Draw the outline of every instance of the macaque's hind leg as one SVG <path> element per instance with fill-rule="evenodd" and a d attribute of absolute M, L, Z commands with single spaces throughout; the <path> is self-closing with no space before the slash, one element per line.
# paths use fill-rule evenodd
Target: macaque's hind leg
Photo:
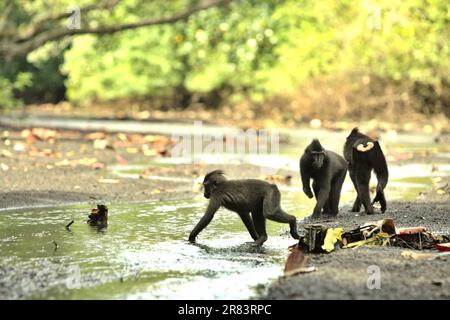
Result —
<path fill-rule="evenodd" d="M 379 201 L 381 206 L 381 212 L 383 213 L 385 212 L 387 208 L 387 204 L 385 196 L 384 191 L 381 191 L 380 193 L 380 197 Z"/>
<path fill-rule="evenodd" d="M 330 193 L 330 197 L 329 198 L 326 202 L 323 208 L 322 213 L 325 215 L 330 215 L 332 214 L 331 197 L 330 199 L 331 195 L 332 190 Z"/>
<path fill-rule="evenodd" d="M 372 205 L 370 199 L 369 183 L 370 181 L 371 170 L 366 168 L 360 168 L 358 172 L 357 173 L 357 177 L 358 187 L 359 197 L 365 209 L 365 213 L 368 214 L 374 214 L 373 206 Z"/>
<path fill-rule="evenodd" d="M 320 188 L 316 182 L 314 181 L 312 185 L 316 200 L 317 200 L 320 190 Z M 327 200 L 322 210 L 323 214 L 329 214 L 330 212 L 330 204 L 328 200 Z M 320 217 L 315 217 L 318 218 Z"/>
<path fill-rule="evenodd" d="M 256 241 L 258 238 L 259 237 L 254 225 L 252 218 L 250 216 L 249 212 L 240 212 L 239 215 L 247 229 L 252 238 L 252 239 Z"/>
<path fill-rule="evenodd" d="M 272 214 L 267 215 L 267 219 L 277 222 L 284 223 L 288 223 L 290 227 L 290 235 L 295 239 L 300 239 L 300 237 L 298 234 L 296 217 L 285 212 L 280 208 L 279 208 Z"/>
<path fill-rule="evenodd" d="M 313 181 L 312 185 L 314 193 L 316 200 L 318 199 L 319 191 L 320 193 L 320 188 L 318 184 L 314 181 Z M 323 208 L 322 209 L 323 214 L 329 214 L 330 208 L 329 201 L 327 200 Z M 320 218 L 320 214 L 319 216 L 313 214 L 311 218 L 314 219 L 318 219 Z"/>
<path fill-rule="evenodd" d="M 339 204 L 342 187 L 343 184 L 345 179 L 346 174 L 345 170 L 338 175 L 332 183 L 331 189 L 328 202 L 329 202 L 330 208 L 330 215 L 335 216 L 338 214 L 339 210 Z"/>
<path fill-rule="evenodd" d="M 357 193 L 357 195 L 352 208 L 351 211 L 352 212 L 360 212 L 361 208 L 361 202 L 359 196 L 358 183 L 356 177 L 356 175 L 353 169 L 349 169 L 350 179 L 351 177 L 352 182 Z"/>
<path fill-rule="evenodd" d="M 267 239 L 266 226 L 265 221 L 265 217 L 264 217 L 262 212 L 262 208 L 259 209 L 259 210 L 252 212 L 252 216 L 253 222 L 256 232 L 258 236 L 256 240 L 255 238 L 254 244 L 258 246 L 261 246 Z"/>
<path fill-rule="evenodd" d="M 296 217 L 292 215 L 288 214 L 281 209 L 280 202 L 281 195 L 278 189 L 275 185 L 270 191 L 266 193 L 263 202 L 263 211 L 264 217 L 270 220 L 277 222 L 284 223 L 288 223 L 290 227 L 290 232 L 291 236 L 295 239 L 299 239 L 300 238 L 297 231 L 297 224 Z"/>
<path fill-rule="evenodd" d="M 377 202 L 379 202 L 381 207 L 381 212 L 383 213 L 386 211 L 387 205 L 383 189 L 382 191 L 377 191 L 375 198 L 372 201 L 372 205 Z"/>

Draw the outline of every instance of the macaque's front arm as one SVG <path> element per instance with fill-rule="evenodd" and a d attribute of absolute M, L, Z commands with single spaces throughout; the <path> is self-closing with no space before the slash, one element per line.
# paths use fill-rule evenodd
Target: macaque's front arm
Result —
<path fill-rule="evenodd" d="M 195 240 L 197 236 L 212 220 L 216 212 L 220 207 L 220 202 L 213 198 L 212 198 L 209 203 L 206 212 L 194 228 L 190 234 L 189 238 L 189 242 L 195 242 Z"/>
<path fill-rule="evenodd" d="M 304 192 L 308 197 L 309 198 L 313 198 L 313 194 L 310 185 L 310 179 L 311 177 L 309 171 L 311 170 L 310 165 L 306 162 L 310 162 L 304 157 L 302 157 L 300 163 L 300 172 L 303 186 L 303 190 Z"/>

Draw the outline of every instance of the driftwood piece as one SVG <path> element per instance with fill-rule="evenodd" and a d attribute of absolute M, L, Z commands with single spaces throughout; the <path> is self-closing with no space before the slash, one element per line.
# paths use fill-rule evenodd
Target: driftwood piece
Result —
<path fill-rule="evenodd" d="M 88 216 L 89 220 L 87 222 L 89 225 L 98 227 L 102 228 L 107 226 L 108 222 L 108 209 L 106 205 L 97 205 L 97 208 L 93 208 L 90 215 Z"/>
<path fill-rule="evenodd" d="M 74 220 L 73 220 L 67 224 L 65 228 L 68 230 L 70 230 L 71 225 L 74 223 Z"/>

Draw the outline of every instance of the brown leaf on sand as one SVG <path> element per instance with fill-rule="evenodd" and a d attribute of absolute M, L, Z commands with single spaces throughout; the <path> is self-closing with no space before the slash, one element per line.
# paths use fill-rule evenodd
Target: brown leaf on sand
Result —
<path fill-rule="evenodd" d="M 9 158 L 12 158 L 13 156 L 13 155 L 10 151 L 6 150 L 2 150 L 1 156 Z"/>
<path fill-rule="evenodd" d="M 96 149 L 105 149 L 107 147 L 108 143 L 109 142 L 105 139 L 95 139 L 93 142 L 93 148 Z"/>
<path fill-rule="evenodd" d="M 116 135 L 117 139 L 118 139 L 123 142 L 129 141 L 128 140 L 128 136 L 124 133 L 119 133 Z"/>
<path fill-rule="evenodd" d="M 408 251 L 403 251 L 400 255 L 406 258 L 410 258 L 414 260 L 430 260 L 435 258 L 435 255 L 432 253 L 427 253 Z"/>
<path fill-rule="evenodd" d="M 124 165 L 128 163 L 128 162 L 124 157 L 119 154 L 116 154 L 116 159 L 119 164 Z"/>
<path fill-rule="evenodd" d="M 104 132 L 93 132 L 91 133 L 86 135 L 85 138 L 85 139 L 90 140 L 102 140 L 106 138 L 106 133 Z"/>
<path fill-rule="evenodd" d="M 291 252 L 288 257 L 285 264 L 284 275 L 287 277 L 292 276 L 297 274 L 306 273 L 312 272 L 318 270 L 314 267 L 305 267 L 308 259 L 303 250 L 299 249 L 297 245 L 288 248 Z"/>
<path fill-rule="evenodd" d="M 110 179 L 102 178 L 104 179 L 99 179 L 98 181 L 99 183 L 112 184 L 116 184 L 120 182 L 119 180 L 114 179 Z"/>
<path fill-rule="evenodd" d="M 20 135 L 24 138 L 28 145 L 29 144 L 33 144 L 37 139 L 37 137 L 32 133 L 30 129 L 25 129 L 23 130 L 22 130 Z"/>
<path fill-rule="evenodd" d="M 33 142 L 37 140 L 42 141 L 47 141 L 51 143 L 53 143 L 57 137 L 59 133 L 55 130 L 50 129 L 46 128 L 33 128 L 31 129 L 25 129 L 20 132 L 21 136 L 25 139 L 28 144 L 32 144 Z"/>
<path fill-rule="evenodd" d="M 57 137 L 58 136 L 58 132 L 55 130 L 54 130 L 47 128 L 33 128 L 31 131 L 33 135 L 42 141 L 47 141 L 51 143 L 53 143 Z"/>
<path fill-rule="evenodd" d="M 92 168 L 97 170 L 102 169 L 106 168 L 105 167 L 105 164 L 101 162 L 97 162 L 93 164 L 92 163 Z"/>

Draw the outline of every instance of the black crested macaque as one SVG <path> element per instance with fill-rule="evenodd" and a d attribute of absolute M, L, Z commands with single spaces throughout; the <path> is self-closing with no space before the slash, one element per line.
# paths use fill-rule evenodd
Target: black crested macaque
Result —
<path fill-rule="evenodd" d="M 385 157 L 378 142 L 359 132 L 358 128 L 354 128 L 348 137 L 344 146 L 344 156 L 349 164 L 349 171 L 351 179 L 357 192 L 357 197 L 352 208 L 352 212 L 359 212 L 361 208 L 361 204 L 364 206 L 366 214 L 374 214 L 373 204 L 378 201 L 381 206 L 381 212 L 384 213 L 387 207 L 384 190 L 388 182 L 388 169 Z M 376 191 L 376 195 L 371 203 L 370 199 L 369 184 L 372 170 L 374 170 L 378 181 Z"/>
<path fill-rule="evenodd" d="M 300 239 L 297 230 L 297 226 L 296 217 L 285 212 L 281 209 L 280 202 L 280 193 L 278 187 L 265 181 L 253 179 L 237 180 L 229 180 L 224 176 L 224 172 L 220 170 L 215 170 L 207 174 L 203 181 L 204 193 L 204 197 L 210 199 L 206 212 L 189 235 L 189 242 L 195 242 L 197 235 L 210 223 L 218 209 L 222 206 L 237 213 L 240 217 L 254 241 L 254 245 L 262 245 L 267 239 L 265 218 L 282 223 L 289 223 L 291 236 L 296 239 Z"/>
<path fill-rule="evenodd" d="M 346 176 L 347 170 L 347 163 L 343 157 L 334 152 L 324 149 L 318 140 L 314 139 L 306 148 L 300 160 L 300 173 L 304 192 L 309 198 L 313 198 L 313 194 L 310 185 L 310 179 L 313 180 L 312 186 L 317 201 L 311 218 L 316 219 L 320 217 L 323 209 L 323 214 L 333 216 L 337 215 L 342 186 Z"/>

